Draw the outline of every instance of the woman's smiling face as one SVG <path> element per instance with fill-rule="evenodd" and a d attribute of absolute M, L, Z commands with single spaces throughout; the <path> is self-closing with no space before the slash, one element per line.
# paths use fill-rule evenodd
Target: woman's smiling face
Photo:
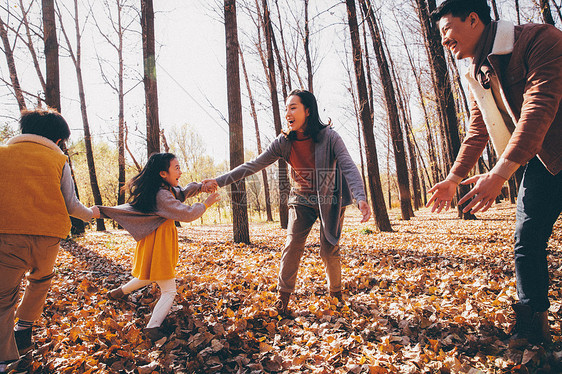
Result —
<path fill-rule="evenodd" d="M 304 132 L 309 114 L 309 110 L 303 105 L 299 96 L 295 95 L 292 95 L 287 98 L 286 105 L 286 112 L 285 117 L 288 122 L 288 127 L 290 131 Z"/>

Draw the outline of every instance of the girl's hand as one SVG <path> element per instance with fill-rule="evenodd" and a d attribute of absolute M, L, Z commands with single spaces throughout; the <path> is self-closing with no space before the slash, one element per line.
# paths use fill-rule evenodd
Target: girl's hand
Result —
<path fill-rule="evenodd" d="M 208 207 L 209 207 L 221 199 L 219 193 L 215 193 L 217 192 L 210 194 L 205 201 L 205 205 Z"/>
<path fill-rule="evenodd" d="M 93 213 L 93 218 L 98 219 L 100 218 L 100 211 L 98 207 L 97 206 L 93 206 L 89 209 L 91 209 Z"/>
<path fill-rule="evenodd" d="M 218 188 L 218 184 L 215 179 L 206 179 L 201 182 L 202 183 L 201 192 L 210 193 L 215 193 Z"/>
<path fill-rule="evenodd" d="M 361 223 L 368 221 L 371 215 L 371 211 L 369 205 L 366 201 L 362 200 L 361 199 L 358 203 L 358 207 L 362 214 L 362 218 Z"/>

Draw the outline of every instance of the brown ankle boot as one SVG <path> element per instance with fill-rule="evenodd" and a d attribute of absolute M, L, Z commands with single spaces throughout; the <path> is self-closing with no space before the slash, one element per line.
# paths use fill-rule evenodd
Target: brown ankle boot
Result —
<path fill-rule="evenodd" d="M 290 299 L 291 293 L 289 292 L 279 291 L 278 297 L 274 305 L 277 311 L 280 315 L 287 315 L 290 313 L 288 307 L 288 306 Z"/>
<path fill-rule="evenodd" d="M 106 295 L 108 299 L 116 300 L 125 298 L 127 295 L 123 292 L 121 287 L 118 288 L 110 291 L 106 294 Z"/>
<path fill-rule="evenodd" d="M 552 342 L 548 320 L 548 311 L 540 312 L 534 312 L 530 306 L 517 303 L 512 305 L 516 315 L 516 323 L 512 331 L 512 335 L 509 341 L 515 341 L 525 339 L 531 344 L 549 344 Z"/>

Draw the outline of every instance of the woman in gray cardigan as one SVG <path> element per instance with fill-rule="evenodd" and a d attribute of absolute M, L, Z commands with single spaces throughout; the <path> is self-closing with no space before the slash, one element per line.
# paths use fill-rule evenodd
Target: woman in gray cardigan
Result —
<path fill-rule="evenodd" d="M 202 181 L 208 189 L 225 186 L 258 172 L 281 158 L 291 165 L 291 177 L 293 184 L 288 202 L 289 208 L 289 218 L 286 243 L 282 253 L 278 282 L 279 293 L 276 308 L 280 314 L 288 314 L 289 299 L 295 288 L 296 278 L 306 239 L 316 219 L 320 216 L 320 255 L 325 265 L 330 295 L 342 301 L 341 267 L 340 254 L 338 243 L 341 233 L 345 208 L 352 203 L 352 196 L 356 200 L 363 217 L 361 222 L 366 222 L 370 217 L 371 212 L 367 202 L 362 179 L 341 138 L 332 128 L 322 123 L 319 117 L 316 99 L 312 93 L 304 90 L 293 90 L 287 98 L 285 118 L 288 122 L 289 132 L 280 134 L 263 153 L 253 160 L 245 163 L 218 178 Z"/>

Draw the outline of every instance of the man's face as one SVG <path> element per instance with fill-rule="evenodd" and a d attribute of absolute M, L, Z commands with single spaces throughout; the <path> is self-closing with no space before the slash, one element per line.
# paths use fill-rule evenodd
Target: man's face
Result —
<path fill-rule="evenodd" d="M 447 48 L 452 52 L 456 59 L 473 58 L 475 54 L 476 47 L 484 28 L 482 23 L 476 13 L 470 13 L 463 22 L 460 17 L 451 16 L 451 14 L 445 15 L 439 20 L 438 25 L 441 37 L 441 42 L 443 46 Z"/>

